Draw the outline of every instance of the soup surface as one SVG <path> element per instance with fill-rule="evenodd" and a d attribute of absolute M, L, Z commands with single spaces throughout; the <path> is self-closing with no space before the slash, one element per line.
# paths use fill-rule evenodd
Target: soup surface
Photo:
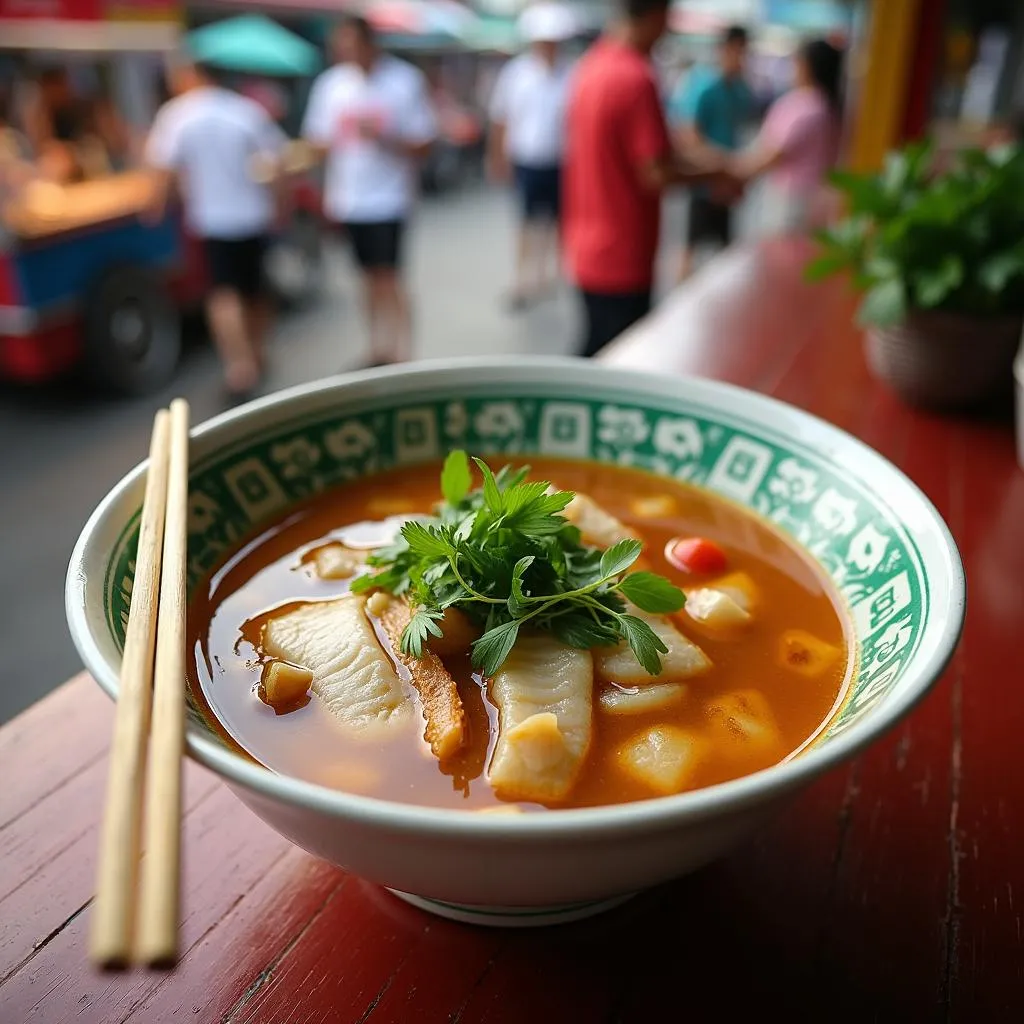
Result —
<path fill-rule="evenodd" d="M 341 599 L 362 567 L 343 578 L 322 578 L 316 555 L 339 542 L 358 552 L 383 544 L 410 515 L 429 515 L 439 501 L 439 464 L 380 474 L 318 496 L 248 542 L 199 587 L 189 610 L 189 631 L 194 653 L 190 683 L 198 699 L 234 744 L 270 769 L 339 789 L 402 802 L 463 809 L 575 807 L 639 800 L 714 784 L 770 766 L 797 753 L 820 732 L 841 702 L 850 668 L 850 645 L 838 599 L 822 573 L 781 534 L 744 510 L 698 488 L 631 469 L 538 458 L 530 460 L 530 477 L 585 495 L 643 541 L 642 568 L 660 574 L 687 593 L 686 609 L 660 617 L 704 654 L 704 668 L 681 677 L 615 679 L 617 661 L 596 658 L 590 705 L 582 704 L 586 739 L 575 746 L 579 762 L 568 787 L 534 800 L 489 779 L 502 722 L 496 684 L 473 669 L 468 652 L 442 656 L 464 710 L 465 731 L 459 749 L 439 759 L 425 740 L 421 698 L 386 631 L 373 613 L 367 616 L 383 652 L 395 667 L 408 708 L 377 729 L 353 729 L 313 691 L 283 706 L 267 704 L 268 625 L 316 603 Z M 697 572 L 679 566 L 675 538 L 705 538 L 725 556 L 725 565 L 697 562 Z M 561 705 L 531 721 L 571 747 Z M 550 748 L 547 739 L 526 751 L 525 768 L 547 771 Z M 714 594 L 729 594 L 725 624 L 716 618 Z"/>

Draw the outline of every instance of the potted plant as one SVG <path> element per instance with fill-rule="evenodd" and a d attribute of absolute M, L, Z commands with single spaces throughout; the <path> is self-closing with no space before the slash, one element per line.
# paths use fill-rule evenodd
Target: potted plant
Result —
<path fill-rule="evenodd" d="M 847 270 L 864 294 L 857 317 L 866 328 L 866 352 L 871 369 L 914 404 L 950 409 L 978 405 L 1012 388 L 1012 367 L 1024 320 L 1024 148 L 1017 146 L 962 150 L 939 169 L 930 144 L 921 142 L 889 155 L 880 173 L 835 172 L 833 182 L 848 201 L 845 219 L 817 235 L 822 251 L 807 269 L 812 280 Z"/>

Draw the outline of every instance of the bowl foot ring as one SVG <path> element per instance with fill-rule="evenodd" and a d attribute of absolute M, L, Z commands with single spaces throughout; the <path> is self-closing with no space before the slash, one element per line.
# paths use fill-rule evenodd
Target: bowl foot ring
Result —
<path fill-rule="evenodd" d="M 393 889 L 388 889 L 393 895 L 418 908 L 441 917 L 465 923 L 490 927 L 535 927 L 568 923 L 590 917 L 612 909 L 624 903 L 633 897 L 633 893 L 599 900 L 534 907 L 511 907 L 454 903 L 415 895 Z"/>

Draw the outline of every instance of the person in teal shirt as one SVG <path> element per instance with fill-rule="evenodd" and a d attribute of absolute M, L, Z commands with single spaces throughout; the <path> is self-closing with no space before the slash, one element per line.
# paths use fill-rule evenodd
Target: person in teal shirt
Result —
<path fill-rule="evenodd" d="M 692 156 L 712 150 L 733 152 L 741 147 L 743 129 L 755 117 L 756 99 L 744 76 L 749 37 L 745 27 L 736 25 L 726 29 L 719 42 L 717 67 L 695 67 L 677 89 L 669 101 L 669 117 L 676 129 L 680 149 Z M 727 247 L 733 236 L 733 203 L 702 189 L 692 192 L 686 242 L 680 269 L 680 278 L 687 277 L 692 268 L 695 249 L 703 243 L 716 242 Z"/>

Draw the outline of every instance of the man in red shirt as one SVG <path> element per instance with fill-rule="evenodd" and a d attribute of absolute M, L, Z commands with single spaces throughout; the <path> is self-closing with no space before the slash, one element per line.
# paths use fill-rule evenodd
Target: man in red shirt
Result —
<path fill-rule="evenodd" d="M 721 178 L 722 170 L 685 166 L 672 149 L 650 53 L 666 28 L 670 0 L 621 0 L 621 17 L 579 62 L 569 100 L 563 196 L 563 235 L 567 267 L 582 296 L 585 315 L 583 355 L 591 356 L 649 312 L 659 236 L 662 191 L 669 186 Z"/>

